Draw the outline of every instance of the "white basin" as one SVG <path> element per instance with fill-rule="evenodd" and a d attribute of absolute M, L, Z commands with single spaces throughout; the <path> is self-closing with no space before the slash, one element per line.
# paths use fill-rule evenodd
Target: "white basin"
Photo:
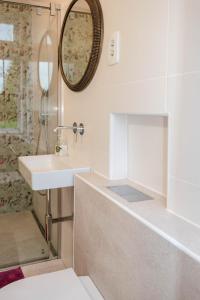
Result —
<path fill-rule="evenodd" d="M 91 171 L 89 167 L 82 166 L 77 163 L 70 163 L 70 159 L 66 156 L 50 155 L 39 155 L 35 156 L 31 156 L 19 157 L 18 161 L 19 163 L 19 170 L 22 175 L 29 185 L 31 186 L 32 190 L 41 190 L 59 188 L 74 186 L 74 175 L 80 173 L 87 172 Z"/>

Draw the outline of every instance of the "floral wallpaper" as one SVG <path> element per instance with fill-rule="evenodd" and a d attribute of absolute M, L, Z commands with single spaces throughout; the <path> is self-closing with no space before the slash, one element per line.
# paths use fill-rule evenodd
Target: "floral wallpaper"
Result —
<path fill-rule="evenodd" d="M 18 172 L 1 172 L 0 175 L 0 192 L 1 190 L 0 197 L 0 213 L 14 212 L 18 211 L 22 211 L 26 209 L 31 209 L 32 207 L 32 192 L 29 187 L 25 182 Z"/>
<path fill-rule="evenodd" d="M 92 45 L 93 39 L 93 27 L 92 18 L 91 14 L 87 13 L 77 12 L 70 12 L 66 24 L 63 37 L 63 47 L 62 51 L 63 55 L 63 62 L 64 70 L 69 82 L 73 84 L 78 83 L 84 74 L 88 64 L 91 52 Z"/>
<path fill-rule="evenodd" d="M 17 211 L 23 210 L 31 207 L 32 201 L 32 192 L 21 176 L 17 171 L 17 160 L 18 156 L 32 154 L 33 126 L 33 113 L 32 109 L 33 93 L 32 75 L 31 68 L 32 46 L 32 41 L 31 6 L 12 3 L 0 3 L 0 212 Z"/>

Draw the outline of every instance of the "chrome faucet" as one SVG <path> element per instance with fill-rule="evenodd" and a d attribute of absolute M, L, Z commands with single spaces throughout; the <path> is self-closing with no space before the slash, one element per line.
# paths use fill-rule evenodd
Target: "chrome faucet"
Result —
<path fill-rule="evenodd" d="M 79 132 L 80 135 L 83 136 L 85 131 L 83 123 L 80 123 L 79 128 L 76 122 L 74 122 L 72 126 L 68 125 L 64 126 L 57 126 L 54 130 L 55 134 L 56 133 L 60 131 L 60 133 L 58 135 L 58 143 L 55 147 L 55 152 L 58 154 L 62 152 L 64 148 L 67 148 L 67 151 L 65 150 L 68 154 L 68 144 L 66 140 L 67 145 L 61 145 L 61 131 L 64 130 L 72 130 L 74 134 L 75 136 L 76 134 L 76 142 L 77 140 L 77 133 Z"/>
<path fill-rule="evenodd" d="M 81 135 L 83 135 L 85 131 L 83 123 L 80 123 L 79 128 L 76 122 L 74 122 L 72 126 L 68 125 L 62 126 L 57 126 L 54 130 L 54 132 L 58 132 L 60 130 L 72 130 L 74 134 L 77 134 L 78 131 L 80 134 Z"/>

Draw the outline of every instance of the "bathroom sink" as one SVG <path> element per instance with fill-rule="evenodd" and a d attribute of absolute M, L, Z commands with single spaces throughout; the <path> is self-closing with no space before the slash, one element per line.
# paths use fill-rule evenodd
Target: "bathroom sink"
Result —
<path fill-rule="evenodd" d="M 60 188 L 74 186 L 74 175 L 78 173 L 89 172 L 91 168 L 84 166 L 79 165 L 81 164 L 70 162 L 69 157 L 65 156 L 60 156 L 52 154 L 53 155 L 45 155 L 29 156 L 19 157 L 18 161 L 19 163 L 19 170 L 22 175 L 29 185 L 31 186 L 32 190 L 40 190 Z"/>

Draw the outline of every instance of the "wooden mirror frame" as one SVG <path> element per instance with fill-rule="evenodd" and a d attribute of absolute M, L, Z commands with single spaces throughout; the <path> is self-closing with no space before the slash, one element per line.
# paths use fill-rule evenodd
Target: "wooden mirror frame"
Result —
<path fill-rule="evenodd" d="M 101 5 L 99 0 L 85 0 L 90 8 L 93 24 L 93 37 L 92 48 L 89 61 L 86 69 L 84 74 L 78 83 L 74 84 L 74 85 L 69 82 L 64 72 L 63 66 L 62 53 L 62 44 L 65 27 L 67 20 L 72 8 L 79 0 L 73 0 L 70 4 L 65 15 L 61 31 L 59 47 L 59 62 L 62 76 L 64 81 L 69 88 L 74 91 L 78 92 L 84 90 L 89 84 L 93 78 L 97 68 L 100 58 L 102 50 L 103 34 L 104 29 L 103 22 L 103 17 Z"/>

